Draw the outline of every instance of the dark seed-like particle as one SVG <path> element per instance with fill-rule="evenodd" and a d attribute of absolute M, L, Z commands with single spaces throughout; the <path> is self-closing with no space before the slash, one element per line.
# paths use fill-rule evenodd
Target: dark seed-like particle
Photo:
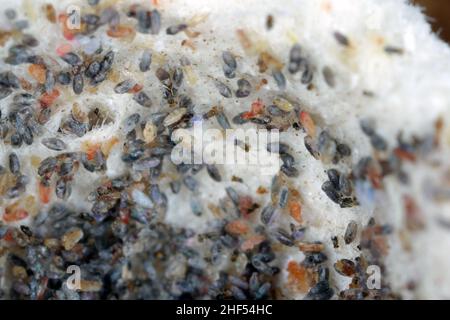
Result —
<path fill-rule="evenodd" d="M 346 244 L 349 244 L 353 242 L 356 237 L 357 233 L 357 223 L 353 220 L 348 223 L 344 236 L 344 240 Z"/>
<path fill-rule="evenodd" d="M 330 67 L 326 66 L 322 69 L 322 73 L 324 77 L 325 81 L 329 87 L 333 88 L 335 85 L 335 80 L 334 73 Z"/>
<path fill-rule="evenodd" d="M 201 216 L 202 214 L 202 207 L 200 203 L 197 199 L 193 198 L 190 202 L 191 209 L 195 216 Z"/>
<path fill-rule="evenodd" d="M 184 76 L 182 68 L 177 67 L 173 72 L 172 79 L 173 83 L 175 87 L 180 87 L 183 81 Z"/>
<path fill-rule="evenodd" d="M 149 71 L 152 60 L 152 54 L 150 50 L 144 50 L 144 52 L 143 52 L 139 63 L 139 67 L 140 71 L 144 72 Z"/>
<path fill-rule="evenodd" d="M 1 100 L 7 97 L 12 93 L 12 89 L 5 87 L 0 85 L 0 100 Z"/>
<path fill-rule="evenodd" d="M 307 252 L 305 258 L 302 263 L 305 267 L 313 267 L 324 262 L 328 259 L 326 255 L 322 252 L 309 252 L 308 254 Z"/>
<path fill-rule="evenodd" d="M 223 68 L 224 73 L 227 78 L 234 78 L 235 76 L 235 71 L 237 67 L 237 63 L 235 58 L 233 54 L 232 54 L 228 51 L 224 51 L 222 54 L 222 58 L 224 63 Z"/>
<path fill-rule="evenodd" d="M 114 88 L 114 92 L 118 94 L 123 94 L 132 89 L 135 84 L 134 80 L 128 79 L 117 84 Z"/>
<path fill-rule="evenodd" d="M 370 136 L 370 141 L 371 143 L 374 148 L 381 151 L 385 151 L 387 149 L 387 145 L 386 141 L 382 137 L 377 134 L 372 134 L 374 135 Z"/>
<path fill-rule="evenodd" d="M 282 161 L 284 166 L 288 168 L 291 168 L 295 164 L 295 160 L 293 156 L 288 153 L 281 153 L 280 157 Z"/>
<path fill-rule="evenodd" d="M 243 291 L 239 288 L 235 286 L 231 286 L 231 289 L 230 289 L 234 299 L 239 300 L 246 300 L 247 298 L 247 297 Z"/>
<path fill-rule="evenodd" d="M 100 62 L 98 61 L 93 61 L 88 67 L 85 72 L 85 74 L 88 78 L 92 78 L 96 76 L 100 71 L 102 66 Z"/>
<path fill-rule="evenodd" d="M 221 111 L 216 114 L 216 117 L 217 121 L 219 124 L 224 130 L 231 129 L 231 126 L 228 119 L 225 114 Z"/>
<path fill-rule="evenodd" d="M 55 188 L 55 193 L 57 197 L 64 200 L 68 198 L 70 196 L 71 192 L 71 185 L 69 180 L 64 177 L 62 177 L 57 180 Z"/>
<path fill-rule="evenodd" d="M 355 274 L 356 272 L 356 266 L 354 262 L 350 260 L 346 259 L 340 259 L 342 260 L 338 260 L 334 265 L 335 270 L 340 274 L 344 276 L 351 276 Z"/>
<path fill-rule="evenodd" d="M 227 187 L 225 190 L 229 198 L 231 199 L 235 206 L 238 206 L 239 204 L 239 195 L 235 189 L 231 187 Z"/>
<path fill-rule="evenodd" d="M 210 165 L 206 165 L 206 168 L 209 175 L 212 179 L 218 182 L 222 181 L 220 173 L 217 167 L 213 164 Z"/>
<path fill-rule="evenodd" d="M 215 83 L 215 85 L 221 95 L 226 98 L 230 98 L 232 97 L 232 93 L 230 88 L 223 83 L 223 82 L 216 80 Z"/>
<path fill-rule="evenodd" d="M 375 124 L 373 120 L 371 119 L 363 119 L 361 120 L 360 121 L 360 126 L 362 131 L 369 137 L 375 134 Z"/>
<path fill-rule="evenodd" d="M 291 167 L 284 165 L 283 164 L 280 168 L 280 169 L 286 176 L 291 177 L 298 177 L 299 173 L 299 172 L 296 168 L 291 166 Z"/>
<path fill-rule="evenodd" d="M 320 281 L 313 287 L 310 290 L 307 294 L 304 299 L 307 300 L 328 300 L 332 298 L 334 294 L 334 290 L 333 289 L 329 287 L 329 285 L 328 281 Z"/>
<path fill-rule="evenodd" d="M 279 201 L 279 206 L 280 208 L 284 208 L 286 206 L 288 198 L 289 192 L 288 188 L 284 187 L 283 187 L 280 192 Z"/>
<path fill-rule="evenodd" d="M 271 224 L 272 220 L 273 216 L 274 218 L 275 208 L 271 205 L 269 204 L 262 209 L 260 218 L 262 223 L 266 225 L 267 225 Z"/>
<path fill-rule="evenodd" d="M 340 45 L 345 46 L 349 46 L 350 43 L 347 37 L 341 33 L 337 31 L 333 33 L 333 34 L 336 40 Z"/>
<path fill-rule="evenodd" d="M 339 178 L 339 188 L 338 188 L 341 193 L 346 196 L 350 196 L 352 193 L 352 188 L 353 190 L 352 183 L 346 176 L 342 174 Z"/>
<path fill-rule="evenodd" d="M 43 176 L 54 171 L 58 163 L 56 158 L 54 157 L 48 157 L 41 162 L 38 168 L 38 174 L 39 176 Z"/>
<path fill-rule="evenodd" d="M 70 84 L 71 80 L 71 74 L 68 72 L 60 72 L 57 76 L 57 81 L 62 85 L 66 85 Z"/>
<path fill-rule="evenodd" d="M 277 85 L 280 90 L 284 90 L 286 87 L 286 79 L 282 72 L 279 70 L 274 70 L 272 74 L 273 77 Z"/>
<path fill-rule="evenodd" d="M 65 143 L 61 140 L 56 138 L 45 138 L 42 140 L 42 144 L 48 148 L 52 150 L 58 151 L 62 151 L 63 150 L 67 147 Z"/>
<path fill-rule="evenodd" d="M 294 246 L 294 241 L 290 234 L 283 229 L 280 228 L 276 230 L 275 237 L 281 244 L 288 246 Z"/>
<path fill-rule="evenodd" d="M 150 16 L 151 20 L 150 31 L 151 34 L 158 34 L 160 30 L 161 26 L 161 16 L 158 10 L 157 11 L 156 9 L 151 11 L 151 15 Z"/>
<path fill-rule="evenodd" d="M 178 181 L 174 181 L 170 182 L 170 187 L 171 189 L 174 194 L 178 194 L 180 190 L 181 186 L 181 183 Z"/>
<path fill-rule="evenodd" d="M 78 74 L 75 74 L 73 78 L 73 89 L 74 93 L 78 95 L 82 93 L 84 85 L 84 81 L 82 76 L 79 72 Z"/>
<path fill-rule="evenodd" d="M 189 176 L 185 176 L 183 180 L 184 183 L 187 188 L 192 191 L 196 191 L 198 187 L 198 183 L 196 179 L 195 179 L 191 176 L 187 175 Z"/>
<path fill-rule="evenodd" d="M 67 63 L 71 65 L 72 66 L 78 66 L 82 64 L 82 62 L 78 55 L 72 52 L 70 52 L 65 54 L 60 58 L 63 60 Z"/>
<path fill-rule="evenodd" d="M 312 67 L 308 64 L 306 64 L 305 67 L 305 69 L 302 75 L 301 79 L 301 83 L 306 85 L 307 84 L 311 83 L 313 78 L 313 72 Z"/>
<path fill-rule="evenodd" d="M 293 74 L 299 71 L 301 67 L 302 63 L 301 49 L 300 45 L 296 44 L 291 48 L 289 58 L 288 71 L 292 74 Z"/>
<path fill-rule="evenodd" d="M 22 43 L 27 46 L 31 47 L 35 47 L 39 45 L 39 41 L 33 36 L 29 34 L 24 34 L 22 39 Z"/>
<path fill-rule="evenodd" d="M 267 151 L 271 152 L 272 153 L 278 153 L 283 154 L 288 152 L 289 150 L 289 146 L 286 144 L 284 143 L 274 142 L 272 143 L 268 143 L 267 146 Z"/>
<path fill-rule="evenodd" d="M 14 20 L 17 16 L 17 14 L 15 10 L 10 8 L 9 8 L 4 11 L 6 17 L 10 20 Z"/>
<path fill-rule="evenodd" d="M 331 181 L 327 181 L 323 183 L 321 188 L 330 199 L 334 202 L 339 204 L 341 199 L 341 198 L 338 192 Z"/>
<path fill-rule="evenodd" d="M 339 241 L 337 236 L 334 236 L 330 239 L 332 240 L 333 248 L 339 248 Z"/>
<path fill-rule="evenodd" d="M 241 98 L 243 98 L 249 96 L 252 88 L 250 82 L 245 79 L 242 78 L 237 81 L 238 88 L 236 92 L 236 97 Z"/>
<path fill-rule="evenodd" d="M 346 144 L 342 143 L 337 145 L 337 151 L 342 157 L 346 157 L 351 155 L 351 150 L 349 146 Z"/>
<path fill-rule="evenodd" d="M 389 54 L 395 54 L 402 55 L 404 52 L 405 51 L 401 48 L 390 46 L 385 46 L 384 49 L 385 52 Z"/>
<path fill-rule="evenodd" d="M 152 106 L 152 102 L 148 95 L 143 91 L 141 91 L 133 95 L 133 100 L 137 102 L 140 105 L 144 107 L 148 108 Z"/>
<path fill-rule="evenodd" d="M 46 73 L 46 78 L 44 86 L 47 93 L 51 93 L 53 90 L 55 83 L 55 79 L 53 74 L 54 73 L 49 70 L 47 70 Z"/>
<path fill-rule="evenodd" d="M 155 74 L 157 78 L 161 81 L 162 81 L 166 80 L 170 78 L 170 74 L 164 69 L 160 67 L 156 70 Z"/>
<path fill-rule="evenodd" d="M 12 174 L 16 175 L 20 173 L 20 162 L 18 156 L 14 152 L 9 155 L 9 168 Z"/>
<path fill-rule="evenodd" d="M 337 190 L 339 190 L 339 182 L 340 176 L 339 172 L 335 169 L 330 169 L 326 171 L 329 179 L 332 183 L 334 188 Z"/>
<path fill-rule="evenodd" d="M 169 35 L 174 35 L 187 28 L 187 25 L 183 23 L 180 24 L 171 26 L 166 29 L 166 33 Z"/>

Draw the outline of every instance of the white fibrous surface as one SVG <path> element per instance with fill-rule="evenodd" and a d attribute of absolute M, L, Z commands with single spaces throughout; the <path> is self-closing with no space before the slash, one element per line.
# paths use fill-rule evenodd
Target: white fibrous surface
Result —
<path fill-rule="evenodd" d="M 112 49 L 115 53 L 114 65 L 115 80 L 104 81 L 96 90 L 89 90 L 87 83 L 81 95 L 74 95 L 71 85 L 59 88 L 61 94 L 52 107 L 52 116 L 32 145 L 15 148 L 5 141 L 0 143 L 0 164 L 8 169 L 8 155 L 14 150 L 21 162 L 21 172 L 30 178 L 21 201 L 28 195 L 35 195 L 37 211 L 47 209 L 57 198 L 53 195 L 50 204 L 40 204 L 36 168 L 31 165 L 32 157 L 45 158 L 59 153 L 46 148 L 40 141 L 44 138 L 55 137 L 63 139 L 68 146 L 66 151 L 82 151 L 84 143 L 103 143 L 116 136 L 118 140 L 108 156 L 106 171 L 92 173 L 80 167 L 73 180 L 72 193 L 65 203 L 76 211 L 88 212 L 92 206 L 87 197 L 106 178 L 120 177 L 130 169 L 121 157 L 125 135 L 123 125 L 125 119 L 136 111 L 145 121 L 153 112 L 170 110 L 161 95 L 161 85 L 154 73 L 158 67 L 179 65 L 182 58 L 188 58 L 191 64 L 186 68 L 181 92 L 193 99 L 195 113 L 201 115 L 217 105 L 230 120 L 241 112 L 250 110 L 252 101 L 261 98 L 267 106 L 280 91 L 270 72 L 260 73 L 257 64 L 259 53 L 264 50 L 283 63 L 282 71 L 286 78 L 286 90 L 281 94 L 291 100 L 299 110 L 308 112 L 316 122 L 317 130 L 325 129 L 336 139 L 351 146 L 351 155 L 335 164 L 313 158 L 304 145 L 305 130 L 291 126 L 280 133 L 280 142 L 289 145 L 299 176 L 289 179 L 289 188 L 299 191 L 302 208 L 302 226 L 306 227 L 305 242 L 322 241 L 328 259 L 324 264 L 330 268 L 330 285 L 337 293 L 348 288 L 352 279 L 336 272 L 333 266 L 338 259 L 354 259 L 361 255 L 360 234 L 372 216 L 379 225 L 388 225 L 392 230 L 385 237 L 389 247 L 382 259 L 382 281 L 396 297 L 430 299 L 450 298 L 450 258 L 447 253 L 450 247 L 450 165 L 448 147 L 450 143 L 450 49 L 432 31 L 420 9 L 402 0 L 286 0 L 280 1 L 258 0 L 235 1 L 181 0 L 137 1 L 99 1 L 102 8 L 113 5 L 122 13 L 132 4 L 142 2 L 145 6 L 157 8 L 161 15 L 161 32 L 157 35 L 137 33 L 133 39 L 108 38 L 105 26 L 98 29 L 93 40 L 68 41 L 61 36 L 61 23 L 49 24 L 42 9 L 43 3 L 52 3 L 57 13 L 65 12 L 69 5 L 80 6 L 82 14 L 96 12 L 86 1 L 63 1 L 0 0 L 0 8 L 16 8 L 20 19 L 29 19 L 27 32 L 39 38 L 39 46 L 33 49 L 42 54 L 57 71 L 68 66 L 57 56 L 56 47 L 69 42 L 78 54 L 100 43 L 105 51 Z M 213 181 L 204 170 L 195 175 L 200 187 L 195 196 L 203 206 L 203 214 L 195 217 L 190 206 L 191 193 L 184 185 L 177 196 L 170 191 L 169 184 L 176 171 L 167 159 L 159 183 L 169 199 L 165 222 L 171 226 L 189 228 L 198 233 L 213 231 L 219 218 L 210 208 L 219 206 L 219 200 L 227 197 L 225 188 L 231 186 L 240 194 L 250 195 L 259 206 L 249 221 L 253 228 L 259 223 L 260 210 L 269 203 L 273 172 L 258 165 L 220 164 L 221 182 Z M 329 199 L 320 187 L 328 179 L 326 169 L 334 168 L 349 175 L 362 157 L 371 156 L 377 159 L 389 159 L 397 146 L 400 132 L 404 141 L 434 137 L 435 145 L 425 151 L 419 150 L 412 161 L 403 159 L 401 169 L 409 182 L 401 182 L 397 173 L 385 175 L 380 189 L 357 192 L 359 205 L 344 209 Z M 79 137 L 57 132 L 62 120 L 67 119 L 75 102 L 86 112 L 96 107 L 106 112 L 113 120 Z M 296 247 L 277 246 L 276 264 L 281 270 L 277 278 L 277 297 L 281 299 L 301 299 L 305 294 L 292 285 L 287 267 L 290 260 L 302 263 L 303 253 Z M 300 73 L 292 75 L 287 70 L 290 49 L 297 43 L 313 69 L 312 86 L 301 84 Z M 131 94 L 114 93 L 115 84 L 129 78 L 142 85 L 152 100 L 152 107 L 144 108 L 134 101 Z M 372 119 L 377 132 L 388 144 L 387 151 L 376 151 L 359 126 L 362 119 Z M 237 76 L 231 80 L 223 76 L 222 51 L 230 51 L 237 59 Z M 200 21 L 191 28 L 200 35 L 191 39 L 182 32 L 172 36 L 166 35 L 166 27 L 194 20 Z M 252 91 L 248 98 L 240 99 L 234 96 L 239 78 L 250 80 Z M 1 62 L 0 72 L 9 70 L 35 84 L 27 72 L 28 64 L 13 66 Z M 354 242 L 345 245 L 343 238 L 347 225 L 352 220 L 357 221 L 359 233 Z M 139 61 L 145 48 L 153 53 L 150 72 L 139 72 Z M 233 98 L 219 95 L 213 80 L 218 78 L 232 89 Z M 275 224 L 288 230 L 293 220 L 286 211 L 281 211 Z M 245 33 L 257 49 L 244 50 L 237 30 Z M 326 66 L 333 71 L 335 86 L 326 84 L 322 71 Z M 0 101 L 2 117 L 6 116 L 12 95 Z M 214 117 L 203 121 L 203 129 L 220 127 Z M 0 59 L 6 57 L 13 38 L 0 47 Z M 278 156 L 263 149 L 258 154 L 277 163 Z M 335 32 L 345 35 L 350 43 L 346 46 L 336 42 Z M 0 198 L 0 212 L 17 199 Z M 4 16 L 0 20 L 0 29 L 9 30 L 10 22 Z M 135 19 L 121 15 L 121 23 L 136 25 Z M 268 14 L 273 16 L 273 28 L 265 28 Z M 27 220 L 8 224 L 16 226 L 32 222 L 31 214 Z M 216 266 L 206 271 L 213 278 L 218 276 Z M 338 237 L 339 247 L 334 249 L 331 238 Z M 257 128 L 256 124 L 246 123 L 242 128 Z M 256 89 L 264 77 L 269 82 Z M 414 202 L 405 206 L 405 195 Z M 243 182 L 234 182 L 232 176 L 241 178 Z M 262 186 L 269 193 L 257 193 Z M 443 128 L 435 129 L 440 120 Z M 180 134 L 193 133 L 191 128 Z M 182 45 L 184 39 L 193 45 Z M 250 153 L 259 151 L 251 147 Z"/>

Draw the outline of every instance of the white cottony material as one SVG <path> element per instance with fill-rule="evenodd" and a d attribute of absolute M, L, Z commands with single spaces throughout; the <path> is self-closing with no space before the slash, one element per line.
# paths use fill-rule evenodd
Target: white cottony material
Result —
<path fill-rule="evenodd" d="M 164 107 L 155 71 L 158 66 L 179 64 L 180 58 L 186 57 L 190 60 L 194 81 L 185 75 L 186 92 L 192 99 L 197 113 L 208 111 L 212 106 L 221 105 L 229 120 L 240 112 L 249 110 L 250 106 L 235 98 L 226 99 L 219 95 L 212 78 L 220 79 L 235 92 L 237 79 L 226 79 L 223 75 L 221 55 L 225 49 L 237 56 L 238 72 L 255 83 L 264 77 L 269 81 L 253 98 L 271 96 L 279 89 L 271 76 L 258 74 L 257 56 L 248 55 L 243 49 L 235 31 L 241 29 L 281 61 L 288 62 L 290 48 L 297 42 L 314 67 L 314 88 L 309 90 L 286 71 L 287 85 L 285 93 L 318 119 L 318 123 L 340 141 L 345 141 L 352 149 L 351 159 L 336 166 L 324 165 L 309 154 L 303 143 L 304 133 L 291 128 L 280 134 L 280 141 L 290 145 L 300 175 L 291 182 L 301 195 L 304 224 L 307 228 L 306 239 L 310 241 L 322 241 L 325 245 L 332 287 L 338 292 L 348 287 L 350 279 L 335 272 L 332 264 L 339 258 L 353 259 L 359 255 L 359 236 L 351 245 L 344 245 L 343 237 L 348 221 L 355 220 L 361 230 L 372 216 L 380 223 L 393 225 L 393 232 L 389 237 L 390 251 L 385 259 L 384 281 L 402 298 L 450 298 L 450 229 L 438 221 L 450 220 L 450 201 L 433 202 L 427 195 L 431 189 L 450 185 L 450 162 L 449 158 L 450 128 L 450 48 L 433 34 L 420 9 L 402 0 L 233 0 L 223 1 L 201 0 L 158 0 L 162 20 L 161 34 L 169 26 L 203 15 L 208 18 L 193 28 L 201 34 L 192 40 L 196 50 L 180 44 L 186 37 L 181 34 L 163 38 L 138 33 L 131 43 L 107 37 L 106 32 L 100 32 L 102 47 L 116 51 L 114 66 L 119 75 L 117 82 L 104 82 L 95 93 L 86 92 L 79 96 L 74 95 L 70 85 L 63 90 L 51 119 L 45 126 L 42 138 L 56 136 L 61 120 L 67 118 L 75 101 L 85 111 L 98 106 L 109 113 L 114 121 L 83 136 L 65 139 L 69 151 L 79 151 L 84 141 L 101 142 L 116 136 L 120 138 L 108 158 L 106 176 L 115 178 L 128 170 L 120 157 L 123 143 L 122 125 L 125 118 L 138 111 L 144 118 Z M 329 199 L 320 187 L 327 178 L 325 170 L 334 167 L 347 173 L 360 158 L 373 153 L 369 140 L 360 129 L 359 122 L 362 118 L 374 118 L 378 132 L 393 148 L 401 131 L 405 139 L 433 134 L 435 122 L 440 116 L 444 121 L 440 150 L 432 155 L 432 159 L 420 160 L 405 167 L 411 183 L 403 185 L 393 176 L 385 180 L 385 190 L 377 192 L 376 203 L 343 209 Z M 176 226 L 192 228 L 198 232 L 209 230 L 218 218 L 207 207 L 227 195 L 224 188 L 231 185 L 238 191 L 254 196 L 261 206 L 269 202 L 269 194 L 255 195 L 259 186 L 270 189 L 272 176 L 261 174 L 258 166 L 226 165 L 220 168 L 224 182 L 218 183 L 209 178 L 204 170 L 196 176 L 200 183 L 199 193 L 203 206 L 203 216 L 193 216 L 189 203 L 190 196 L 186 188 L 177 197 L 168 191 L 169 205 L 166 221 Z M 56 1 L 0 0 L 2 10 L 9 7 L 18 9 L 19 17 L 31 20 L 28 32 L 39 38 L 40 43 L 36 50 L 62 68 L 68 67 L 56 54 L 55 48 L 66 42 L 61 35 L 60 25 L 48 23 L 41 7 L 45 3 L 52 3 L 59 14 L 70 4 L 80 5 L 82 13 L 94 12 L 86 1 L 64 0 Z M 80 210 L 89 210 L 91 205 L 86 198 L 102 180 L 100 174 L 79 170 L 76 174 L 72 194 L 66 203 Z M 42 159 L 56 153 L 45 148 L 38 140 L 34 144 L 15 150 L 22 162 L 22 172 L 31 178 L 26 193 L 38 195 L 36 169 L 31 167 L 30 156 L 35 154 Z M 143 85 L 154 103 L 150 109 L 139 106 L 129 94 L 114 94 L 113 87 L 128 77 Z M 279 298 L 300 298 L 304 295 L 288 290 L 286 265 L 289 260 L 301 261 L 302 255 L 297 248 L 289 248 L 279 252 L 280 271 Z M 413 196 L 426 220 L 424 229 L 412 232 L 407 230 L 403 205 L 403 194 Z M 145 47 L 153 51 L 153 61 L 149 73 L 139 72 L 139 60 Z M 322 75 L 322 70 L 327 65 L 335 76 L 335 88 L 329 88 Z M 29 79 L 24 65 L 12 66 L 1 63 L 1 71 L 10 70 Z M 0 141 L 0 163 L 6 167 L 11 146 Z M 111 4 L 123 9 L 138 1 L 114 1 L 100 0 L 102 7 Z M 332 34 L 337 31 L 349 38 L 349 47 L 341 46 Z M 268 13 L 274 17 L 273 29 L 267 30 L 265 26 Z M 2 113 L 6 114 L 11 97 L 0 101 Z M 78 52 L 83 45 L 89 51 L 96 44 L 72 43 Z M 385 46 L 402 49 L 402 54 L 385 53 Z M 342 244 L 335 250 L 330 239 L 336 235 Z M 0 58 L 7 57 L 9 42 L 0 49 Z M 0 203 L 1 212 L 13 200 L 3 199 Z M 5 18 L 0 17 L 0 29 L 8 27 Z M 231 182 L 232 176 L 241 177 L 245 183 Z M 205 126 L 219 127 L 213 118 Z M 289 221 L 289 217 L 279 217 L 283 221 Z M 150 5 L 150 0 L 140 2 Z"/>

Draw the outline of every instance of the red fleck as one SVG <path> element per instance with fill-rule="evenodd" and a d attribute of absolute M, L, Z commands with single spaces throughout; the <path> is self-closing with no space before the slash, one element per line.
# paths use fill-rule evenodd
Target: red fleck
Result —
<path fill-rule="evenodd" d="M 15 209 L 6 208 L 4 213 L 3 216 L 3 220 L 6 222 L 13 222 L 17 221 L 22 220 L 28 217 L 28 213 L 26 210 L 18 208 L 18 209 L 13 208 Z"/>
<path fill-rule="evenodd" d="M 249 251 L 253 249 L 253 248 L 261 243 L 265 240 L 265 237 L 261 235 L 254 235 L 244 241 L 241 245 L 241 250 L 245 252 L 245 251 Z"/>
<path fill-rule="evenodd" d="M 62 56 L 72 51 L 73 49 L 72 45 L 67 43 L 65 44 L 63 44 L 57 47 L 56 52 L 59 55 L 57 56 Z"/>
<path fill-rule="evenodd" d="M 294 288 L 301 292 L 306 292 L 309 288 L 309 282 L 307 270 L 305 268 L 295 261 L 292 260 L 288 262 L 287 270 L 289 274 L 288 277 L 289 284 L 294 286 Z"/>
<path fill-rule="evenodd" d="M 112 28 L 107 31 L 107 35 L 114 38 L 121 38 L 131 36 L 135 34 L 135 31 L 132 27 L 124 25 L 118 25 Z"/>
<path fill-rule="evenodd" d="M 45 92 L 40 98 L 39 101 L 42 107 L 46 108 L 47 107 L 51 106 L 55 100 L 59 97 L 60 94 L 58 90 L 56 89 L 52 89 L 54 90 L 50 93 Z"/>
<path fill-rule="evenodd" d="M 135 84 L 128 92 L 129 93 L 136 93 L 142 90 L 143 88 L 143 86 L 139 84 Z"/>
<path fill-rule="evenodd" d="M 244 216 L 250 214 L 253 210 L 254 208 L 254 204 L 252 198 L 249 196 L 241 196 L 239 199 L 239 209 L 240 211 Z"/>
<path fill-rule="evenodd" d="M 262 101 L 259 98 L 251 104 L 251 112 L 256 115 L 256 114 L 260 114 L 262 113 L 264 109 L 264 105 Z"/>
<path fill-rule="evenodd" d="M 5 241 L 9 242 L 13 242 L 15 241 L 13 236 L 13 232 L 12 229 L 8 229 L 3 238 Z"/>
<path fill-rule="evenodd" d="M 300 114 L 299 119 L 301 124 L 305 129 L 308 135 L 312 136 L 310 137 L 315 137 L 316 131 L 316 127 L 314 122 L 309 113 L 302 111 Z"/>
<path fill-rule="evenodd" d="M 394 151 L 394 153 L 399 159 L 408 161 L 415 162 L 416 158 L 415 154 L 412 153 L 400 148 L 395 148 Z"/>
<path fill-rule="evenodd" d="M 39 193 L 40 201 L 45 204 L 49 203 L 51 195 L 51 190 L 50 186 L 47 186 L 41 182 L 39 182 Z"/>
<path fill-rule="evenodd" d="M 230 222 L 225 226 L 225 230 L 229 233 L 235 235 L 241 235 L 246 234 L 249 230 L 249 228 L 247 224 L 242 220 L 235 220 Z"/>
<path fill-rule="evenodd" d="M 424 224 L 423 218 L 421 214 L 420 210 L 414 199 L 410 196 L 408 195 L 404 195 L 403 198 L 404 207 L 406 216 L 406 225 L 409 230 L 417 230 L 423 228 Z"/>
<path fill-rule="evenodd" d="M 301 212 L 302 211 L 301 204 L 297 201 L 290 201 L 289 204 L 289 212 L 292 218 L 299 223 L 303 222 L 302 221 Z"/>

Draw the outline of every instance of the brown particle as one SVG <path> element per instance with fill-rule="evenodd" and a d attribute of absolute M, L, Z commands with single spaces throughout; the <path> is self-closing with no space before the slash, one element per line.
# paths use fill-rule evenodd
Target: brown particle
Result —
<path fill-rule="evenodd" d="M 62 243 L 64 247 L 65 250 L 70 250 L 75 247 L 76 244 L 82 239 L 83 235 L 83 231 L 79 228 L 74 228 L 65 233 L 62 238 Z"/>
<path fill-rule="evenodd" d="M 52 23 L 56 23 L 56 12 L 52 4 L 46 4 L 44 7 L 45 14 L 48 21 Z"/>

